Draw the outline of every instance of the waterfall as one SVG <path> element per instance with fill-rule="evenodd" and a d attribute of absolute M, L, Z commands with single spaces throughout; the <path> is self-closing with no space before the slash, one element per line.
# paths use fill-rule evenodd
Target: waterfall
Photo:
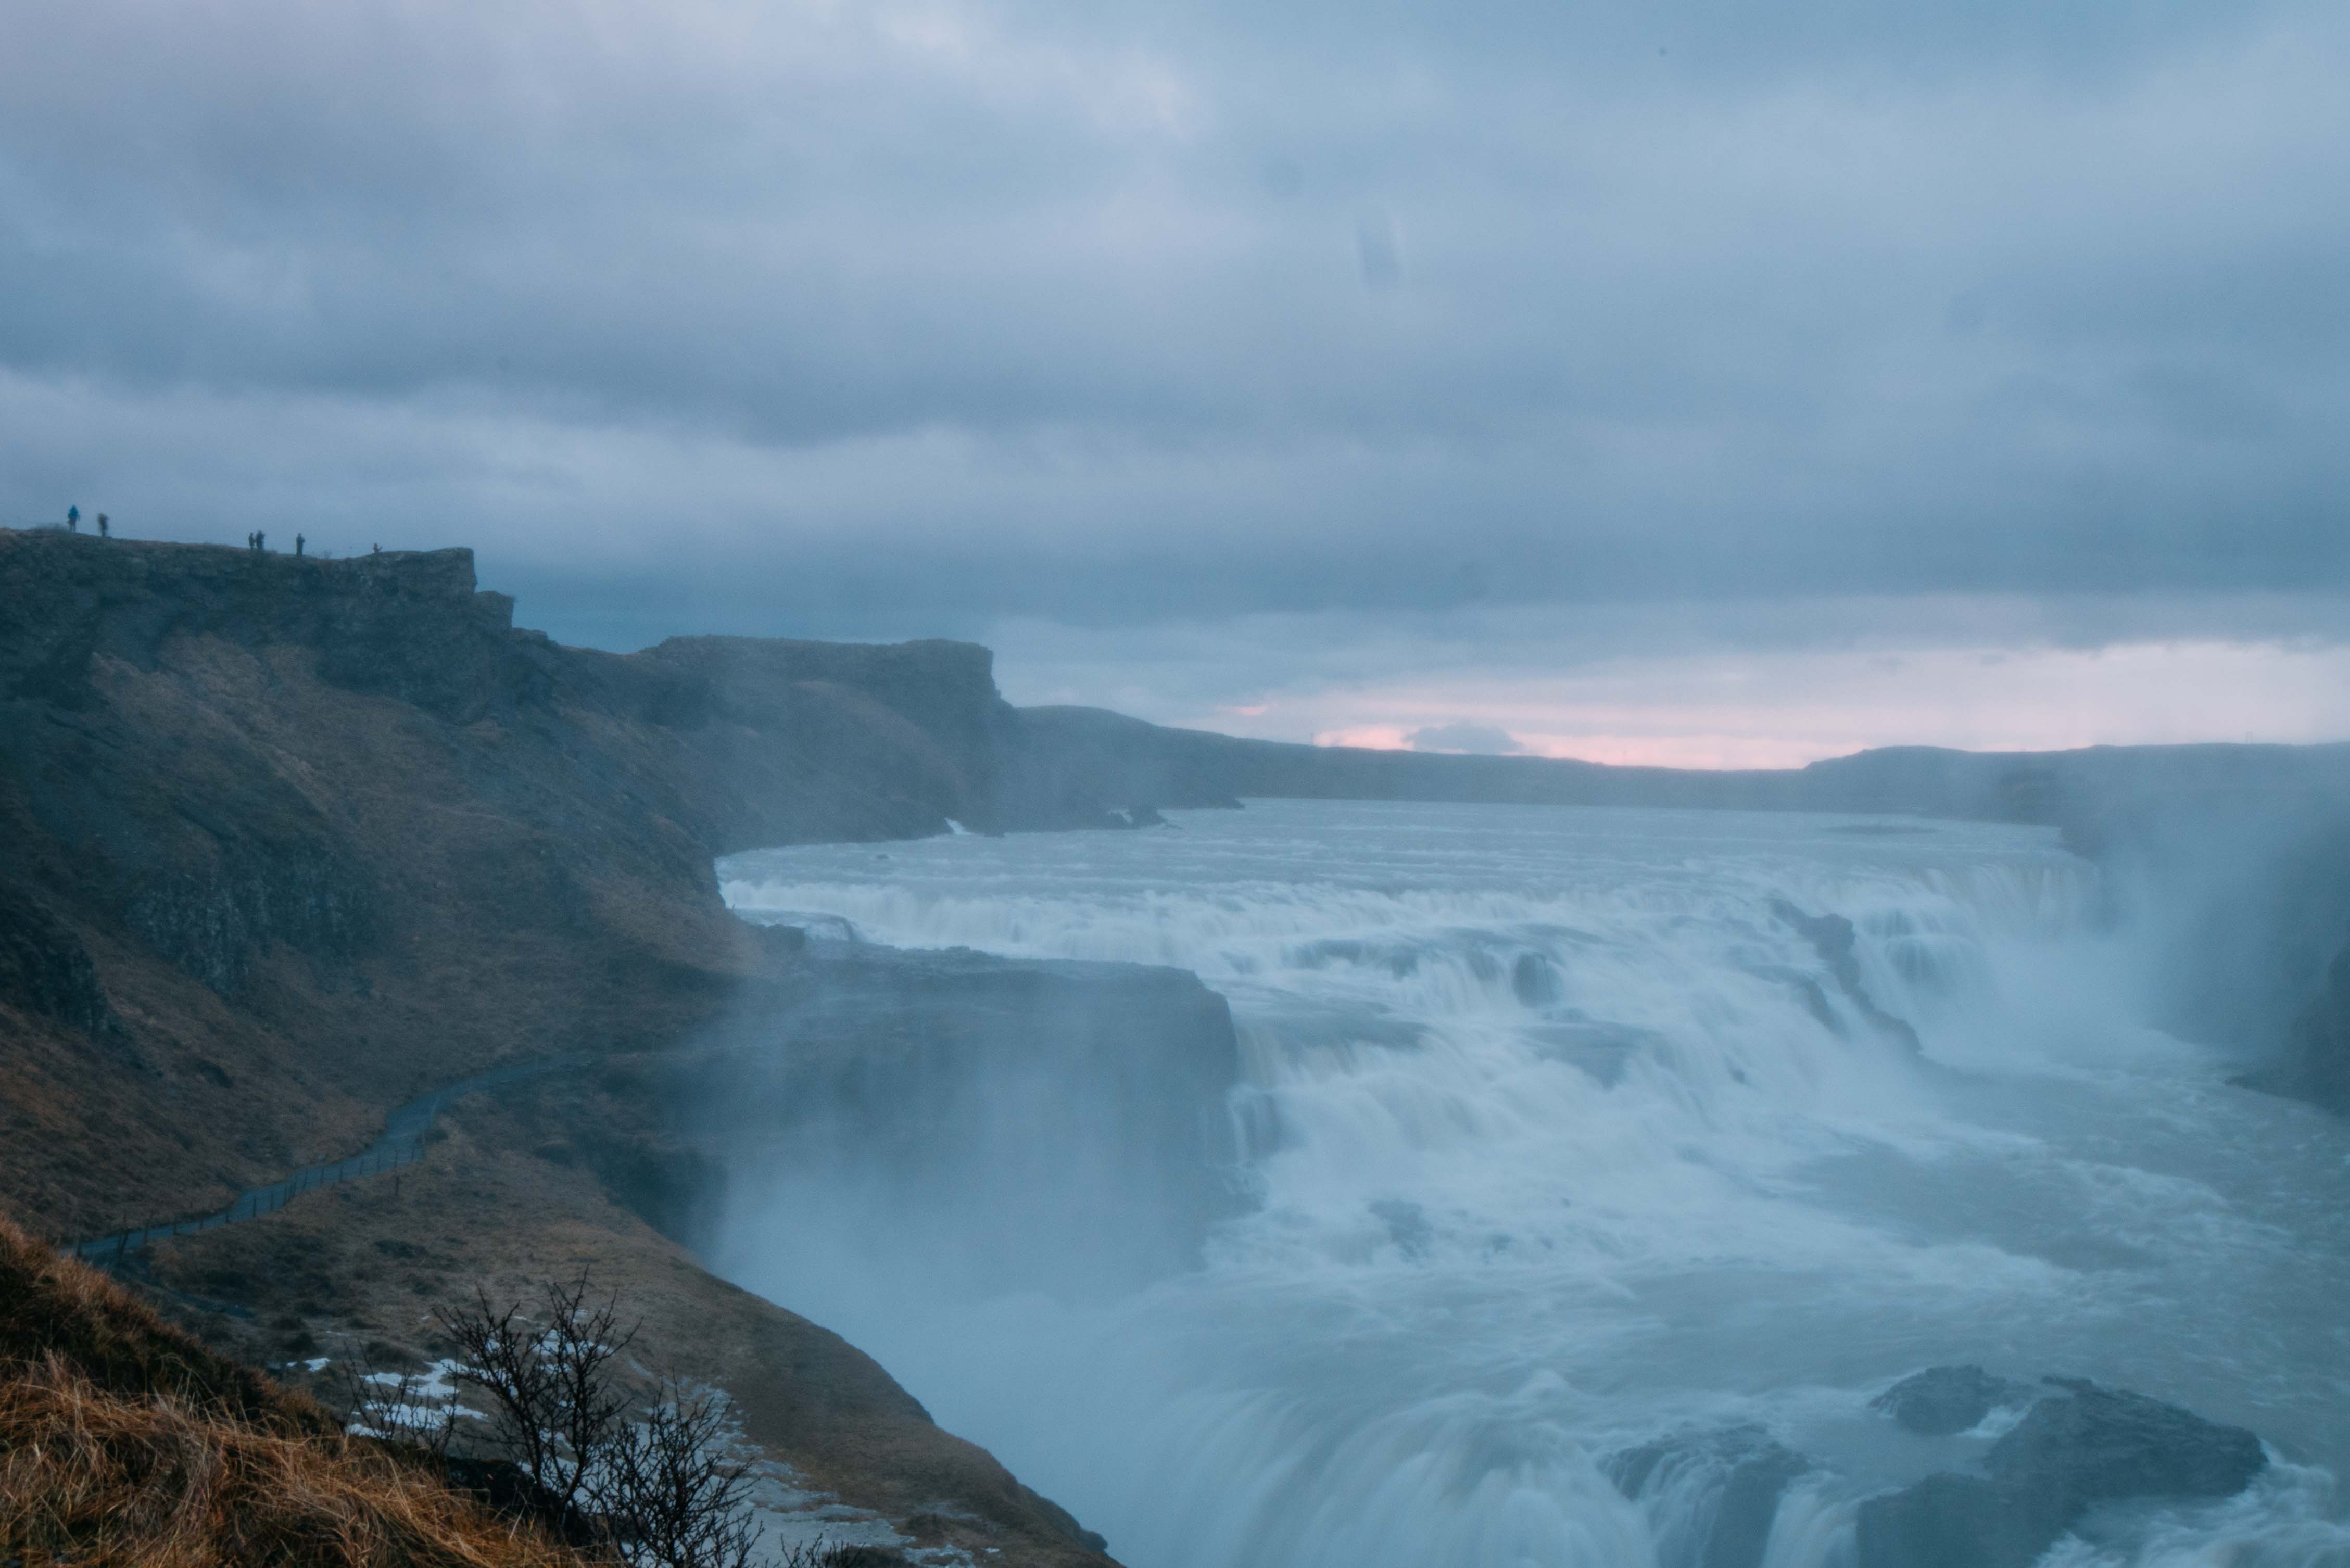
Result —
<path fill-rule="evenodd" d="M 2117 1564 L 2231 1543 L 2249 1564 L 2324 1532 L 2331 1467 L 2350 1447 L 2340 1405 L 2293 1386 L 2344 1347 L 2326 1303 L 2349 1287 L 2345 1163 L 2301 1113 L 2226 1089 L 2223 1063 L 2147 1026 L 2132 934 L 2106 923 L 2095 872 L 2037 829 L 1761 815 L 1262 802 L 1241 814 L 1184 813 L 1182 833 L 936 838 L 877 861 L 832 846 L 732 857 L 721 882 L 738 910 L 822 910 L 876 943 L 1183 966 L 1231 1000 L 1246 1068 L 1231 1106 L 1254 1203 L 1217 1234 L 1203 1268 L 1116 1303 L 1076 1301 L 1052 1279 L 992 1302 L 933 1301 L 845 1254 L 812 1260 L 783 1215 L 810 1194 L 754 1194 L 728 1225 L 727 1272 L 871 1348 L 941 1416 L 1083 1516 L 1136 1568 L 1462 1563 L 1829 1568 L 1849 1555 L 1857 1500 L 1965 1459 L 1967 1439 L 1908 1440 L 1866 1407 L 1871 1392 L 1934 1361 L 2093 1376 L 2245 1421 L 2309 1462 L 2280 1466 L 2259 1503 L 2211 1520 L 2163 1514 L 2120 1540 Z"/>

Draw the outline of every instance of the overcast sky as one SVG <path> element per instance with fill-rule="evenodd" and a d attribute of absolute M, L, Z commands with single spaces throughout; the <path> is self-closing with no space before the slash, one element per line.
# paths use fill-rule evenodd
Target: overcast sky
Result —
<path fill-rule="evenodd" d="M 528 626 L 615 649 L 693 630 L 988 640 L 1014 700 L 1082 701 L 1246 733 L 1704 763 L 1795 762 L 1886 741 L 2042 746 L 2131 740 L 2350 738 L 2350 11 L 2337 4 L 1579 4 L 1575 0 L 1038 5 L 32 0 L 11 9 L 0 54 L 0 521 L 108 511 L 129 534 L 360 549 L 469 544 Z"/>

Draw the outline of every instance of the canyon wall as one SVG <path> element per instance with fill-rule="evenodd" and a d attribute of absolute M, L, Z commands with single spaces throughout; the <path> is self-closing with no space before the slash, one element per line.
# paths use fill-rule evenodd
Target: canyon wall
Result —
<path fill-rule="evenodd" d="M 1098 1540 L 930 1419 L 883 1370 L 831 1334 L 704 1273 L 688 1246 L 700 1203 L 775 1149 L 776 1127 L 756 1116 L 710 1134 L 710 1096 L 754 1106 L 756 1085 L 818 1086 L 876 1147 L 917 1132 L 951 1167 L 936 1128 L 987 1123 L 981 1056 L 1023 1050 L 1029 1075 L 1087 1094 L 1164 1104 L 1185 1131 L 1118 1167 L 1128 1192 L 1157 1191 L 1174 1230 L 1150 1267 L 1180 1267 L 1223 1188 L 1215 1126 L 1234 1071 L 1230 1017 L 1188 974 L 916 955 L 885 987 L 812 959 L 797 934 L 739 922 L 719 900 L 712 858 L 743 847 L 1000 827 L 1006 709 L 983 648 L 939 641 L 885 647 L 686 638 L 628 657 L 565 648 L 512 626 L 512 601 L 477 589 L 466 550 L 315 560 L 244 550 L 0 530 L 0 1205 L 46 1234 L 71 1237 L 220 1207 L 237 1190 L 368 1145 L 393 1106 L 499 1064 L 577 1056 L 580 1067 L 460 1106 L 407 1170 L 297 1199 L 265 1220 L 161 1243 L 124 1265 L 225 1349 L 273 1363 L 314 1345 L 422 1358 L 421 1306 L 588 1265 L 639 1297 L 672 1361 L 735 1392 L 746 1434 L 819 1501 L 827 1495 L 887 1539 L 1002 1552 L 1001 1562 L 1100 1563 Z M 1078 1190 L 1104 1151 L 1043 1139 L 1024 1173 L 1039 1202 Z"/>

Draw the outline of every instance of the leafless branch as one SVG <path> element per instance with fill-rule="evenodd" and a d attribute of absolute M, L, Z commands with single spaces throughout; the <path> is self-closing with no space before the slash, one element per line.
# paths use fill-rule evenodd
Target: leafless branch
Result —
<path fill-rule="evenodd" d="M 371 1361 L 344 1362 L 337 1368 L 336 1384 L 349 1428 L 394 1442 L 421 1449 L 437 1460 L 445 1460 L 453 1434 L 457 1412 L 454 1402 L 427 1393 L 424 1380 L 412 1372 L 390 1373 L 379 1368 Z"/>
<path fill-rule="evenodd" d="M 500 1308 L 478 1287 L 470 1305 L 435 1310 L 435 1319 L 459 1347 L 462 1367 L 453 1376 L 487 1397 L 492 1439 L 528 1481 L 546 1521 L 569 1539 L 596 1541 L 632 1568 L 746 1568 L 762 1535 L 749 1506 L 750 1473 L 727 1458 L 727 1422 L 722 1397 L 667 1380 L 652 1390 L 637 1389 L 617 1373 L 620 1359 L 638 1336 L 640 1322 L 625 1322 L 618 1292 L 597 1295 L 584 1269 L 577 1277 L 541 1286 L 542 1317 L 526 1314 L 519 1300 Z"/>
<path fill-rule="evenodd" d="M 763 1533 L 748 1511 L 749 1471 L 725 1459 L 725 1414 L 718 1397 L 664 1380 L 644 1420 L 621 1428 L 595 1484 L 594 1501 L 624 1562 L 643 1568 L 745 1568 Z"/>

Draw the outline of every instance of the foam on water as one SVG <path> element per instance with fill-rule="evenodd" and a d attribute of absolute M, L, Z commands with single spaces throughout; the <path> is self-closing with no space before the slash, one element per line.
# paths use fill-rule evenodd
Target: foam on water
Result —
<path fill-rule="evenodd" d="M 2294 1461 L 2235 1505 L 2121 1521 L 2087 1563 L 2350 1561 L 2330 1484 L 2350 1449 L 2338 1301 L 2350 1298 L 2350 1145 L 2324 1117 L 2225 1086 L 2225 1062 L 2145 1026 L 2131 933 L 2102 927 L 2095 874 L 2039 830 L 1948 824 L 1896 835 L 1848 818 L 1320 803 L 1254 803 L 1246 813 L 1180 813 L 1178 831 L 936 839 L 891 852 L 827 846 L 733 857 L 721 879 L 737 909 L 819 911 L 874 942 L 1188 967 L 1232 1000 L 1247 1076 L 1232 1105 L 1257 1204 L 1214 1236 L 1204 1268 L 1120 1302 L 1088 1301 L 1042 1280 L 1034 1296 L 983 1303 L 937 1301 L 873 1250 L 827 1244 L 790 1219 L 810 1194 L 754 1194 L 733 1216 L 720 1262 L 733 1276 L 871 1349 L 941 1417 L 1086 1519 L 1133 1565 L 1679 1564 L 1711 1485 L 1697 1475 L 1634 1503 L 1607 1478 L 1607 1456 L 1675 1430 L 1755 1423 L 1814 1462 L 1779 1510 L 1764 1568 L 1816 1568 L 1848 1553 L 1856 1500 L 1956 1460 L 1866 1412 L 1867 1395 L 1923 1364 L 1979 1359 L 2013 1375 L 2085 1374 L 2255 1428 Z M 1851 920 L 1856 977 L 1788 912 Z"/>

